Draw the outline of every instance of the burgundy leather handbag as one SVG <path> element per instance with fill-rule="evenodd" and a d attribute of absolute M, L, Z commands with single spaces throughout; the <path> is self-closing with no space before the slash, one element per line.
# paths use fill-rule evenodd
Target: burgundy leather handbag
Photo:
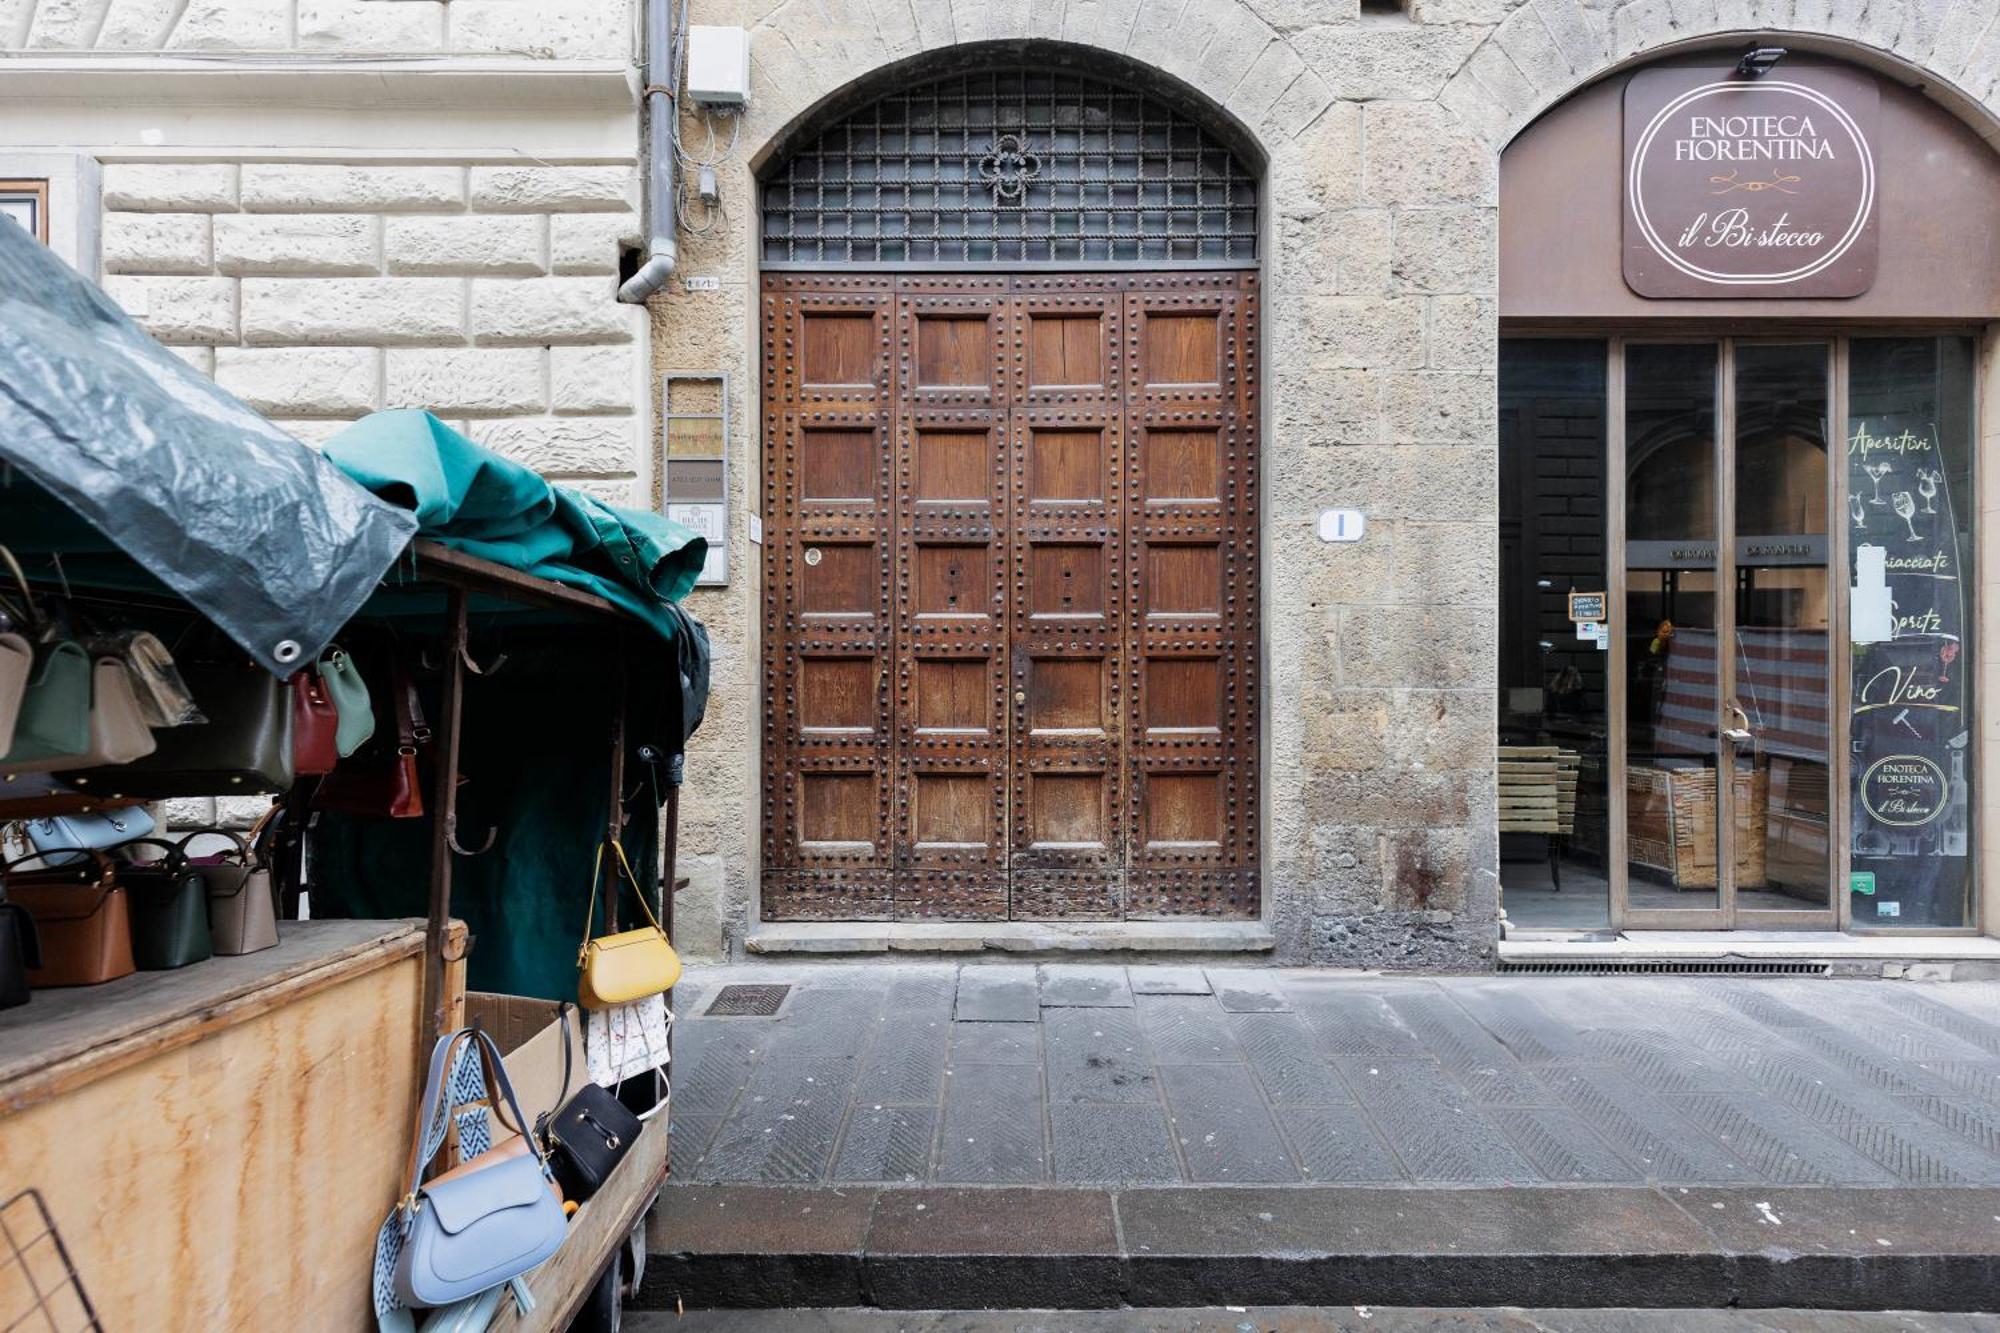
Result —
<path fill-rule="evenodd" d="M 337 740 L 339 714 L 317 671 L 306 669 L 291 677 L 294 761 L 295 772 L 300 775 L 324 775 L 333 771 L 339 759 Z"/>
<path fill-rule="evenodd" d="M 324 778 L 314 799 L 316 808 L 354 815 L 382 818 L 419 818 L 425 813 L 419 748 L 428 745 L 431 736 L 414 683 L 403 661 L 395 662 L 393 687 L 388 692 L 393 726 L 378 729 L 375 738 L 355 754 L 343 760 Z"/>

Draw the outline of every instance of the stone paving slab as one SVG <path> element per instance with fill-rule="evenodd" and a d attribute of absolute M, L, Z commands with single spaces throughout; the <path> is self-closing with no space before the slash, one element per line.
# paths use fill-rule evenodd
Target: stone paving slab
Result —
<path fill-rule="evenodd" d="M 673 1141 L 676 1181 L 910 1184 L 1400 1183 L 1422 1187 L 1611 1185 L 1944 1186 L 2000 1184 L 2000 983 L 1648 977 L 1396 978 L 1299 970 L 1046 964 L 763 965 L 691 970 L 688 994 L 736 981 L 789 982 L 794 990 L 776 1018 L 710 1018 L 684 1002 L 677 1028 Z"/>

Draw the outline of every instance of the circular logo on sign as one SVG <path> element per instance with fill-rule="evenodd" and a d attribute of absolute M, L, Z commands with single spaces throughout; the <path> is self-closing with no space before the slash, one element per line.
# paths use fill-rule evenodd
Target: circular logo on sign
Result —
<path fill-rule="evenodd" d="M 1899 755 L 1882 758 L 1864 770 L 1861 786 L 1861 797 L 1868 814 L 1879 824 L 1901 827 L 1921 826 L 1937 818 L 1946 807 L 1948 780 L 1940 766 L 1928 758 L 1914 755 Z"/>
<path fill-rule="evenodd" d="M 1649 248 L 1680 273 L 1703 282 L 1727 286 L 1782 284 L 1810 277 L 1836 263 L 1865 232 L 1875 200 L 1876 175 L 1869 144 L 1853 117 L 1827 94 L 1793 81 L 1740 79 L 1702 84 L 1673 99 L 1649 121 L 1630 152 L 1627 184 L 1632 216 Z"/>

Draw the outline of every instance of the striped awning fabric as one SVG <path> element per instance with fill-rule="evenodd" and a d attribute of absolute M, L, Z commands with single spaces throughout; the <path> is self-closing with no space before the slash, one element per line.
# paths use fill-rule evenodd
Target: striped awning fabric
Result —
<path fill-rule="evenodd" d="M 1736 698 L 1749 716 L 1759 753 L 1825 761 L 1830 741 L 1828 634 L 1825 630 L 1749 628 L 1737 629 Z M 1654 720 L 1654 748 L 1663 755 L 1712 756 L 1716 753 L 1718 636 L 1713 629 L 1678 628 L 1668 644 L 1664 681 Z"/>

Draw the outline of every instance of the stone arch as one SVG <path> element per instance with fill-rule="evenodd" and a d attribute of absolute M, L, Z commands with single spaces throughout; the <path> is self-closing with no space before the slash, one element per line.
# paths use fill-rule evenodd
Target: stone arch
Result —
<path fill-rule="evenodd" d="M 1907 83 L 1921 84 L 1926 94 L 1974 124 L 1989 141 L 2000 138 L 2000 29 L 1988 30 L 1989 6 L 1964 2 L 1945 5 L 1916 0 L 1875 0 L 1866 6 L 1831 4 L 1815 15 L 1789 7 L 1768 26 L 1758 24 L 1761 0 L 1615 0 L 1609 6 L 1585 0 L 1539 0 L 1520 6 L 1490 30 L 1439 92 L 1438 101 L 1497 152 L 1548 108 L 1612 73 L 1680 51 L 1713 47 L 1731 38 L 1780 35 L 1794 47 L 1872 67 Z"/>

